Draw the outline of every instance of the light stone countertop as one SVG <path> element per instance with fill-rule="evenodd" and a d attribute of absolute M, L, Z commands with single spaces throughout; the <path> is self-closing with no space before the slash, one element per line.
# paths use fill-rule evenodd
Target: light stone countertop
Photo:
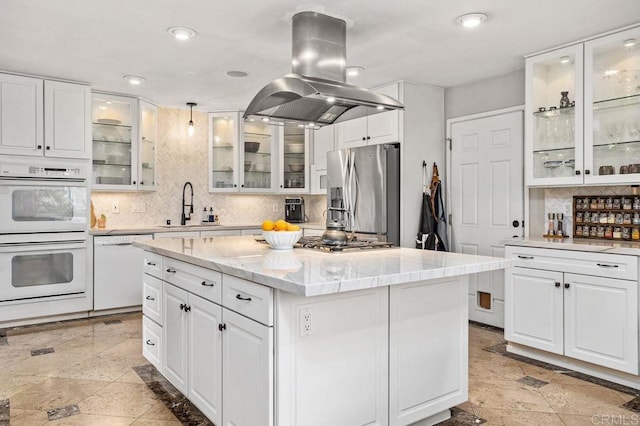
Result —
<path fill-rule="evenodd" d="M 539 237 L 531 238 L 506 240 L 505 245 L 528 247 L 556 249 L 567 250 L 616 254 L 640 256 L 640 242 L 601 240 L 577 239 L 570 238 L 558 239 L 551 239 Z"/>
<path fill-rule="evenodd" d="M 90 234 L 95 236 L 114 235 L 143 234 L 170 232 L 206 231 L 225 230 L 236 230 L 257 229 L 261 229 L 261 224 L 229 225 L 187 224 L 189 225 L 171 225 L 167 226 L 159 225 L 155 226 L 123 227 L 116 227 L 112 228 L 108 227 L 102 229 L 98 228 L 94 228 L 90 230 Z M 299 224 L 302 228 L 317 229 L 325 229 L 325 223 L 303 223 Z"/>
<path fill-rule="evenodd" d="M 266 243 L 258 242 L 254 236 L 230 236 L 202 238 L 180 238 L 135 242 L 134 245 L 149 251 L 278 289 L 306 296 L 320 295 L 463 275 L 508 268 L 514 262 L 509 259 L 452 253 L 427 251 L 408 248 L 395 248 L 343 253 L 329 253 L 299 248 L 286 251 L 272 250 Z"/>

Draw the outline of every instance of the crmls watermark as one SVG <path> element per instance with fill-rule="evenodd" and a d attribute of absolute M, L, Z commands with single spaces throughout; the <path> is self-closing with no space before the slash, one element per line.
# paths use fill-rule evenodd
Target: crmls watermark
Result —
<path fill-rule="evenodd" d="M 599 414 L 591 416 L 591 423 L 594 425 L 640 425 L 640 414 L 625 414 L 605 415 Z"/>

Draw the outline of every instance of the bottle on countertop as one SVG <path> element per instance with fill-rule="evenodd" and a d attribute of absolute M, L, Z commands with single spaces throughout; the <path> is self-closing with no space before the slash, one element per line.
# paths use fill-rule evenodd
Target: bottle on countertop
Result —
<path fill-rule="evenodd" d="M 562 213 L 558 213 L 556 214 L 557 220 L 557 228 L 556 233 L 555 235 L 559 236 L 563 236 L 563 224 L 564 214 Z"/>
<path fill-rule="evenodd" d="M 548 222 L 547 235 L 550 236 L 554 235 L 555 233 L 555 222 L 554 224 L 555 218 L 555 213 L 548 213 Z"/>
<path fill-rule="evenodd" d="M 205 207 L 204 206 L 201 221 L 204 222 L 208 222 L 208 217 L 207 208 Z"/>
<path fill-rule="evenodd" d="M 214 208 L 210 207 L 209 212 L 208 221 L 210 222 L 214 222 L 215 218 L 213 213 L 213 209 Z"/>

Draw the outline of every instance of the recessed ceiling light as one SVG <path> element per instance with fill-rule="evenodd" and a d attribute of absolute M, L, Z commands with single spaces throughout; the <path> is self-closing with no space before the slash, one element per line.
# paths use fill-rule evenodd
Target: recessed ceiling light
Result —
<path fill-rule="evenodd" d="M 269 118 L 265 117 L 263 118 L 262 119 L 263 122 L 268 122 L 269 120 Z"/>
<path fill-rule="evenodd" d="M 129 75 L 125 75 L 122 77 L 132 85 L 139 85 L 145 82 L 146 80 L 147 79 L 141 76 Z"/>
<path fill-rule="evenodd" d="M 471 13 L 460 16 L 456 19 L 456 23 L 463 26 L 467 28 L 471 28 L 476 27 L 486 20 L 488 16 L 483 13 Z"/>
<path fill-rule="evenodd" d="M 623 42 L 623 46 L 628 48 L 632 47 L 636 45 L 636 39 L 628 39 Z"/>
<path fill-rule="evenodd" d="M 177 27 L 171 27 L 166 30 L 178 40 L 184 41 L 194 37 L 197 35 L 196 31 L 192 29 L 185 27 L 181 27 L 175 26 Z"/>
<path fill-rule="evenodd" d="M 619 71 L 615 69 L 604 70 L 604 76 L 608 77 L 609 76 L 617 75 Z"/>
<path fill-rule="evenodd" d="M 346 68 L 346 73 L 347 75 L 352 77 L 360 75 L 364 70 L 364 67 L 358 66 L 350 66 Z"/>
<path fill-rule="evenodd" d="M 383 110 L 384 108 L 384 106 L 380 105 L 379 105 L 375 108 L 378 110 Z"/>
<path fill-rule="evenodd" d="M 569 56 L 564 56 L 560 57 L 560 63 L 565 64 L 570 63 L 571 61 L 571 57 Z"/>
<path fill-rule="evenodd" d="M 245 77 L 249 74 L 243 71 L 233 70 L 231 71 L 229 71 L 225 74 L 231 77 L 236 77 L 240 78 Z"/>
<path fill-rule="evenodd" d="M 326 100 L 328 103 L 334 103 L 336 99 L 334 98 L 336 97 L 327 97 Z"/>

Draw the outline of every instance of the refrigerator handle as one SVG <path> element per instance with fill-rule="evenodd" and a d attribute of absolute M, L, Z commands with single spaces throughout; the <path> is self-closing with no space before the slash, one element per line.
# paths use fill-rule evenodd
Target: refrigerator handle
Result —
<path fill-rule="evenodd" d="M 358 181 L 357 170 L 356 165 L 354 160 L 351 165 L 350 180 L 349 184 L 350 190 L 349 189 L 350 197 L 350 210 L 349 210 L 351 230 L 354 231 L 356 230 L 356 226 L 355 221 L 357 205 L 357 201 L 358 190 L 357 192 L 358 185 Z"/>

